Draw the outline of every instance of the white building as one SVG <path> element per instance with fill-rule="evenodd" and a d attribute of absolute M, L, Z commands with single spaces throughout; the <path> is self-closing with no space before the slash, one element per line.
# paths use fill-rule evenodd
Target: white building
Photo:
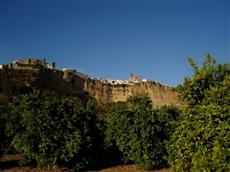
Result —
<path fill-rule="evenodd" d="M 46 66 L 49 70 L 50 69 L 54 70 L 55 68 L 55 63 L 49 64 L 47 62 Z"/>
<path fill-rule="evenodd" d="M 76 69 L 70 68 L 63 68 L 62 71 L 65 72 L 75 73 L 76 71 Z"/>
<path fill-rule="evenodd" d="M 107 82 L 110 84 L 114 85 L 118 85 L 121 84 L 119 85 L 124 84 L 128 84 L 128 81 L 126 80 L 115 80 L 107 79 Z"/>

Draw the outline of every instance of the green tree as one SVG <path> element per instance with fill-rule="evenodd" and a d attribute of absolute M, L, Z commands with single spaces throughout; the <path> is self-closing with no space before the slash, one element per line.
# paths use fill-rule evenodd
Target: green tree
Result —
<path fill-rule="evenodd" d="M 162 166 L 166 163 L 164 159 L 165 153 L 165 146 L 164 141 L 168 138 L 172 128 L 172 123 L 168 122 L 174 120 L 173 118 L 178 115 L 178 111 L 174 108 L 170 108 L 164 107 L 160 109 L 153 110 L 151 102 L 148 97 L 136 97 L 131 97 L 125 102 L 120 102 L 115 104 L 112 108 L 109 113 L 105 115 L 105 122 L 107 126 L 106 133 L 106 146 L 117 146 L 120 151 L 123 155 L 123 160 L 126 162 L 133 162 L 141 167 L 146 169 L 150 169 Z"/>
<path fill-rule="evenodd" d="M 177 127 L 171 138 L 169 143 L 167 146 L 169 155 L 168 160 L 174 172 L 175 171 L 192 171 L 196 172 L 203 171 L 217 171 L 221 172 L 230 171 L 230 166 L 229 162 L 230 156 L 230 101 L 230 64 L 216 64 L 215 60 L 208 55 L 205 59 L 201 67 L 195 70 L 193 75 L 191 78 L 187 78 L 182 86 L 181 85 L 182 96 L 189 104 L 188 108 L 183 112 L 177 125 Z"/>
<path fill-rule="evenodd" d="M 1 137 L 0 142 L 0 156 L 4 153 L 5 149 L 6 136 L 5 133 L 5 117 L 4 119 L 5 113 L 3 107 L 0 106 L 0 139 Z"/>
<path fill-rule="evenodd" d="M 65 166 L 77 170 L 84 169 L 90 166 L 94 163 L 100 149 L 98 138 L 99 132 L 97 126 L 96 105 L 94 100 L 90 99 L 87 101 L 82 101 L 78 98 L 70 96 L 61 96 L 55 95 L 47 97 L 41 97 L 40 93 L 35 90 L 33 93 L 23 96 L 19 104 L 12 107 L 12 111 L 11 115 L 15 117 L 15 119 L 19 119 L 15 128 L 14 124 L 15 120 L 12 120 L 7 124 L 8 128 L 8 134 L 13 136 L 12 145 L 20 154 L 20 161 L 21 165 L 26 165 L 26 164 L 44 167 Z"/>
<path fill-rule="evenodd" d="M 230 65 L 228 64 L 217 64 L 215 60 L 208 54 L 206 54 L 203 62 L 201 66 L 201 67 L 198 68 L 196 64 L 192 58 L 190 56 L 188 59 L 192 68 L 194 72 L 193 76 L 191 77 L 186 77 L 183 84 L 178 86 L 180 91 L 181 91 L 181 96 L 183 100 L 191 106 L 195 106 L 197 104 L 201 102 L 206 98 L 205 96 L 206 92 L 210 90 L 210 87 L 214 87 L 220 85 L 226 75 L 229 75 L 230 71 Z"/>

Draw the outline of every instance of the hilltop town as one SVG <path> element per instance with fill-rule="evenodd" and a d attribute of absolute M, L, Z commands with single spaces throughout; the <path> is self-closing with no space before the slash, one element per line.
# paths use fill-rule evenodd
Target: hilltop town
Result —
<path fill-rule="evenodd" d="M 40 67 L 46 68 L 52 70 L 60 71 L 60 69 L 56 69 L 56 64 L 55 62 L 49 63 L 47 63 L 45 58 L 35 59 L 37 58 L 29 58 L 27 59 L 19 59 L 15 60 L 11 63 L 7 64 L 0 64 L 0 69 L 9 68 L 7 69 L 26 70 L 31 70 L 38 71 Z M 117 85 L 121 85 L 125 84 L 128 85 L 130 84 L 131 85 L 136 83 L 147 82 L 147 80 L 142 78 L 141 76 L 137 76 L 132 73 L 129 73 L 128 80 L 122 80 L 108 79 L 95 77 L 89 76 L 88 75 L 78 71 L 76 69 L 70 68 L 65 68 L 61 69 L 65 74 L 63 75 L 69 75 L 66 73 L 70 73 L 77 76 L 85 78 L 89 78 L 93 80 L 99 80 L 103 83 L 106 84 Z M 159 82 L 155 81 L 155 82 L 160 84 Z"/>
<path fill-rule="evenodd" d="M 0 70 L 10 69 L 14 71 L 21 71 L 21 81 L 26 86 L 40 83 L 38 87 L 44 87 L 47 89 L 54 89 L 60 92 L 71 94 L 75 94 L 80 93 L 87 92 L 91 95 L 97 100 L 99 104 L 105 104 L 113 102 L 121 101 L 125 101 L 128 97 L 136 95 L 148 95 L 155 106 L 169 105 L 173 104 L 174 105 L 180 106 L 181 102 L 178 97 L 178 93 L 170 87 L 162 84 L 156 81 L 143 79 L 139 76 L 129 73 L 127 80 L 117 80 L 101 78 L 93 77 L 86 74 L 80 72 L 75 69 L 69 68 L 57 69 L 55 62 L 47 63 L 45 58 L 35 59 L 37 58 L 27 58 L 29 59 L 15 60 L 12 63 L 0 65 Z M 15 82 L 18 78 L 8 78 Z M 28 74 L 33 72 L 33 77 Z"/>

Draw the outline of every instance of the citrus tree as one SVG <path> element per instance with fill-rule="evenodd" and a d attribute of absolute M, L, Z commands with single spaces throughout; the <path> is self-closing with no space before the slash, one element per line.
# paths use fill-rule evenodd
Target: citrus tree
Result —
<path fill-rule="evenodd" d="M 230 157 L 230 64 L 217 64 L 213 58 L 209 55 L 206 55 L 205 59 L 201 67 L 197 67 L 193 61 L 192 65 L 194 70 L 194 75 L 190 78 L 186 78 L 184 82 L 180 87 L 182 97 L 189 105 L 180 117 L 180 119 L 168 145 L 167 144 L 169 154 L 168 161 L 174 171 L 192 171 L 196 172 L 201 171 L 230 171 L 230 165 L 229 161 Z"/>
<path fill-rule="evenodd" d="M 11 107 L 11 118 L 15 117 L 7 123 L 7 133 L 13 137 L 11 144 L 14 149 L 20 154 L 20 161 L 21 165 L 32 165 L 40 167 L 48 167 L 63 166 L 71 168 L 75 170 L 85 169 L 93 164 L 100 151 L 101 145 L 98 140 L 100 135 L 97 126 L 96 106 L 95 101 L 91 99 L 84 101 L 78 98 L 70 96 L 66 96 L 52 95 L 48 97 L 42 97 L 39 92 L 35 90 L 34 92 L 23 96 L 20 103 Z"/>
<path fill-rule="evenodd" d="M 114 104 L 110 111 L 105 116 L 105 121 L 107 128 L 105 132 L 106 134 L 106 146 L 116 146 L 120 151 L 123 155 L 123 160 L 126 162 L 133 162 L 141 167 L 145 169 L 150 169 L 166 165 L 166 161 L 163 159 L 166 154 L 165 145 L 164 141 L 168 139 L 170 132 L 172 132 L 172 126 L 174 120 L 178 115 L 178 109 L 171 107 L 164 107 L 160 109 L 153 109 L 150 99 L 147 97 L 141 97 L 135 96 L 130 98 L 125 102 L 121 102 Z"/>

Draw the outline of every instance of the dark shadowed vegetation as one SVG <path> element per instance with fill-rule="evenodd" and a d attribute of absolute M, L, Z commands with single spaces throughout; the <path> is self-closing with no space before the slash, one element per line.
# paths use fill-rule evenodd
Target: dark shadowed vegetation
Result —
<path fill-rule="evenodd" d="M 127 102 L 123 102 L 115 103 L 111 108 L 109 112 L 104 115 L 104 117 L 106 128 L 105 132 L 106 136 L 106 143 L 105 141 L 107 147 L 117 147 L 122 154 L 122 158 L 124 162 L 133 162 L 143 168 L 147 169 L 157 168 L 168 165 L 164 158 L 166 156 L 165 141 L 168 140 L 170 134 L 173 130 L 174 126 L 174 121 L 178 118 L 179 112 L 175 107 L 167 107 L 165 106 L 159 109 L 153 109 L 151 102 L 148 97 L 130 97 Z"/>

